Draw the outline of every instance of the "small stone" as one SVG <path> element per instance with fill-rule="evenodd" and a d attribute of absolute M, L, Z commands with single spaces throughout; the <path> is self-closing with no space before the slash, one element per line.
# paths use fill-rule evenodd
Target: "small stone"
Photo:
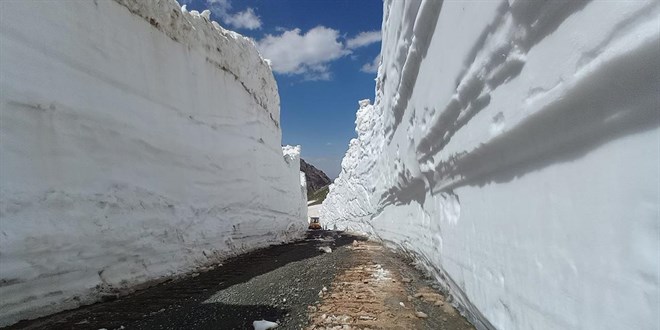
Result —
<path fill-rule="evenodd" d="M 401 277 L 401 281 L 404 283 L 408 283 L 412 282 L 412 280 L 408 278 L 403 277 L 402 279 Z"/>
<path fill-rule="evenodd" d="M 405 308 L 405 304 L 402 302 L 400 302 L 399 305 Z"/>
<path fill-rule="evenodd" d="M 407 295 L 407 298 L 409 302 L 413 300 L 413 297 L 409 295 L 408 297 Z"/>
<path fill-rule="evenodd" d="M 422 312 L 419 311 L 414 314 L 419 318 L 426 318 L 429 316 L 423 312 Z"/>
<path fill-rule="evenodd" d="M 441 301 L 439 300 L 435 302 L 434 305 L 439 306 L 441 306 L 445 304 Z"/>
<path fill-rule="evenodd" d="M 416 298 L 419 298 L 423 296 L 423 294 L 421 293 L 417 293 L 413 296 Z"/>
<path fill-rule="evenodd" d="M 333 250 L 329 247 L 325 246 L 323 247 L 319 247 L 319 250 L 322 252 L 327 253 L 331 253 L 332 251 Z"/>

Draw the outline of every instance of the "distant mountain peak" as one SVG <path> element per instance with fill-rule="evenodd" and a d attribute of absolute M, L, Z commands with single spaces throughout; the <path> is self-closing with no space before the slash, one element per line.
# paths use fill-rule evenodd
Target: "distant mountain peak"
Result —
<path fill-rule="evenodd" d="M 332 182 L 330 178 L 321 170 L 308 163 L 304 159 L 300 159 L 300 170 L 305 173 L 306 179 L 307 188 L 307 192 L 308 196 L 312 193 L 328 185 Z"/>

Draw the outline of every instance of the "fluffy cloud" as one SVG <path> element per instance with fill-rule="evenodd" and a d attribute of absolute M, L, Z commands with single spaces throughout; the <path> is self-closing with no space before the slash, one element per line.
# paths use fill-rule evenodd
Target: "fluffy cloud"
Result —
<path fill-rule="evenodd" d="M 361 71 L 367 73 L 377 73 L 381 58 L 381 57 L 380 53 L 371 63 L 367 63 L 362 66 Z"/>
<path fill-rule="evenodd" d="M 252 30 L 261 28 L 262 23 L 259 17 L 255 13 L 253 9 L 248 7 L 246 10 L 235 13 L 231 13 L 231 3 L 227 0 L 206 0 L 207 5 L 213 14 L 219 17 L 222 22 L 238 29 L 248 29 Z"/>
<path fill-rule="evenodd" d="M 362 32 L 352 38 L 347 40 L 346 44 L 346 48 L 353 49 L 366 46 L 381 41 L 381 31 L 371 31 L 367 32 Z"/>
<path fill-rule="evenodd" d="M 225 22 L 230 25 L 237 28 L 243 28 L 252 30 L 257 29 L 261 27 L 261 21 L 259 17 L 255 14 L 253 8 L 247 8 L 246 10 L 229 16 L 224 19 Z"/>
<path fill-rule="evenodd" d="M 287 30 L 278 35 L 268 35 L 256 43 L 264 57 L 272 60 L 272 67 L 275 72 L 282 74 L 302 74 L 306 80 L 327 80 L 331 78 L 328 63 L 351 53 L 339 40 L 339 31 L 321 26 L 318 26 L 303 34 L 300 29 Z"/>

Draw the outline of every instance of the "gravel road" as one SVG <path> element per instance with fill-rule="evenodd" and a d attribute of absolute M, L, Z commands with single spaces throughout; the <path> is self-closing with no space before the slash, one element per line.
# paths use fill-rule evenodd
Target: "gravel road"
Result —
<path fill-rule="evenodd" d="M 368 242 L 362 237 L 331 231 L 312 231 L 304 241 L 262 249 L 230 259 L 212 270 L 157 285 L 114 300 L 83 307 L 31 321 L 22 321 L 9 329 L 244 329 L 253 329 L 251 322 L 262 319 L 279 323 L 279 329 L 473 329 L 449 304 L 436 309 L 432 303 L 443 298 L 427 286 L 431 284 L 404 259 L 375 242 Z M 412 302 L 410 295 L 424 291 L 424 297 Z M 423 311 L 428 316 L 422 319 L 415 317 L 416 310 Z M 402 285 L 402 274 L 415 280 Z M 332 253 L 321 252 L 320 247 L 331 247 Z M 399 308 L 399 302 L 405 304 L 407 308 Z M 367 302 L 372 308 L 361 308 Z M 352 281 L 359 285 L 345 286 Z M 345 314 L 330 315 L 340 311 Z M 358 299 L 369 299 L 363 303 Z"/>

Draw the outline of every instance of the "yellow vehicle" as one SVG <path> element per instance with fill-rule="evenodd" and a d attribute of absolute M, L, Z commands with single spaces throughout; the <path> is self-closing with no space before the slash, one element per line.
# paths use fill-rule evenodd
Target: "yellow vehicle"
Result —
<path fill-rule="evenodd" d="M 310 220 L 309 229 L 317 230 L 322 229 L 321 225 L 320 224 L 319 217 L 311 217 Z"/>

